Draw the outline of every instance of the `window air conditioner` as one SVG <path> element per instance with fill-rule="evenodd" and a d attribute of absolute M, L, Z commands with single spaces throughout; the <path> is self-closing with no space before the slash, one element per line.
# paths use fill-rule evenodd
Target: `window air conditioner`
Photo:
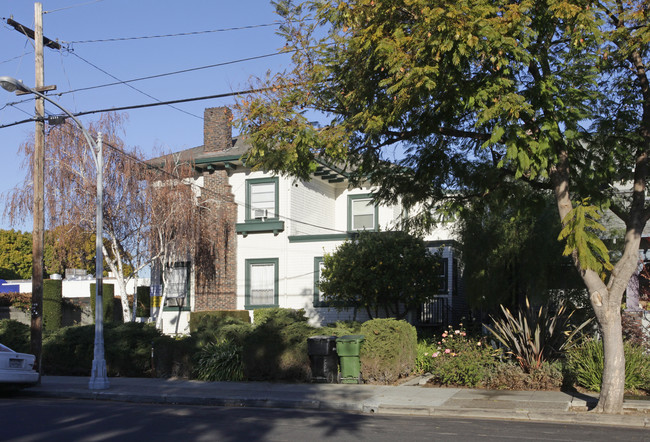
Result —
<path fill-rule="evenodd" d="M 256 219 L 264 219 L 268 218 L 268 209 L 253 209 L 253 218 Z"/>

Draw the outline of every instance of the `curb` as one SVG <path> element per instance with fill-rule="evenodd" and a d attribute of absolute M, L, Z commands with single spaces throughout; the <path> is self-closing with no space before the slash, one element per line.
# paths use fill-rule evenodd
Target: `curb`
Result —
<path fill-rule="evenodd" d="M 143 403 L 167 405 L 175 404 L 195 406 L 212 406 L 236 408 L 258 408 L 295 409 L 351 412 L 381 415 L 401 415 L 519 421 L 598 425 L 609 426 L 621 426 L 639 428 L 650 428 L 650 406 L 641 408 L 625 407 L 625 413 L 635 412 L 643 414 L 604 415 L 600 414 L 592 414 L 586 411 L 588 404 L 572 403 L 568 411 L 537 411 L 524 409 L 510 410 L 496 410 L 438 406 L 434 407 L 393 405 L 370 400 L 363 403 L 340 401 L 310 400 L 281 400 L 269 398 L 247 398 L 241 397 L 221 398 L 168 394 L 156 395 L 125 393 L 117 393 L 104 391 L 88 392 L 76 390 L 72 391 L 43 391 L 25 390 L 21 393 L 31 397 L 76 399 L 83 400 L 97 400 L 136 403 Z"/>

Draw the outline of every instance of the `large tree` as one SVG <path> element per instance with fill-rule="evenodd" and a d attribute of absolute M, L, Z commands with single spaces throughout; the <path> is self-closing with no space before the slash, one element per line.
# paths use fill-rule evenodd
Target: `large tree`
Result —
<path fill-rule="evenodd" d="M 143 167 L 139 162 L 140 155 L 135 148 L 125 152 L 125 145 L 121 137 L 126 116 L 122 114 L 102 114 L 98 121 L 87 125 L 88 130 L 95 139 L 100 131 L 103 137 L 103 182 L 104 186 L 103 213 L 103 253 L 105 262 L 116 277 L 124 321 L 131 321 L 130 308 L 126 291 L 127 280 L 148 264 L 147 243 L 149 231 L 147 198 L 143 181 Z M 84 137 L 72 124 L 50 127 L 46 137 L 45 187 L 46 220 L 49 228 L 54 230 L 71 229 L 88 234 L 95 232 L 96 167 Z M 27 173 L 24 183 L 8 195 L 8 212 L 11 221 L 20 220 L 30 212 L 33 195 L 31 175 L 31 159 L 34 149 L 33 138 L 20 145 L 20 150 L 24 156 Z M 77 241 L 79 237 L 62 235 L 58 238 L 62 241 Z M 65 248 L 64 243 L 58 248 Z"/>
<path fill-rule="evenodd" d="M 605 355 L 603 383 L 597 411 L 621 414 L 624 388 L 624 363 L 620 310 L 623 292 L 636 265 L 641 234 L 650 214 L 645 198 L 650 142 L 650 86 L 647 73 L 650 20 L 646 1 L 534 0 L 336 0 L 293 5 L 290 1 L 277 2 L 277 10 L 287 21 L 281 30 L 287 41 L 285 48 L 293 53 L 294 69 L 263 80 L 264 91 L 240 101 L 242 127 L 253 145 L 247 163 L 304 177 L 316 168 L 315 156 L 353 163 L 360 179 L 371 177 L 381 184 L 378 197 L 414 206 L 420 201 L 425 226 L 430 220 L 429 212 L 488 193 L 511 177 L 530 183 L 532 188 L 552 190 L 564 229 L 561 235 L 585 285 L 602 332 Z M 598 209 L 610 208 L 625 223 L 625 250 L 613 266 L 598 235 Z M 405 149 L 397 167 L 384 162 L 395 147 Z M 321 127 L 310 123 L 317 116 L 324 115 Z"/>
<path fill-rule="evenodd" d="M 32 273 L 31 254 L 31 247 L 32 245 L 31 234 L 13 230 L 0 230 L 0 279 L 29 279 Z"/>

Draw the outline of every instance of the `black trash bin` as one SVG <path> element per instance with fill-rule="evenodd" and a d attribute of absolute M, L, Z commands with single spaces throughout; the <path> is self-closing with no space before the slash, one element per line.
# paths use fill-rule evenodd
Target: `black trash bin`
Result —
<path fill-rule="evenodd" d="M 311 376 L 312 382 L 319 382 L 336 383 L 338 378 L 338 357 L 336 349 L 336 336 L 313 336 L 307 339 L 308 348 L 308 352 L 311 368 Z"/>

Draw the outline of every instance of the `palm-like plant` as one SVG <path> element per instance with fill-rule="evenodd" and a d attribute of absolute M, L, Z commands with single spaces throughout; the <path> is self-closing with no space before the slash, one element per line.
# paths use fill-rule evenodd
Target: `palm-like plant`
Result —
<path fill-rule="evenodd" d="M 484 325 L 491 333 L 508 351 L 518 362 L 525 372 L 530 372 L 540 367 L 544 361 L 551 360 L 572 346 L 575 336 L 593 319 L 589 319 L 578 326 L 573 326 L 570 320 L 575 311 L 569 312 L 564 304 L 560 305 L 556 312 L 551 313 L 548 305 L 536 309 L 532 308 L 527 298 L 525 309 L 520 308 L 515 316 L 509 309 L 501 305 L 503 317 L 497 319 L 490 315 L 493 326 Z"/>

